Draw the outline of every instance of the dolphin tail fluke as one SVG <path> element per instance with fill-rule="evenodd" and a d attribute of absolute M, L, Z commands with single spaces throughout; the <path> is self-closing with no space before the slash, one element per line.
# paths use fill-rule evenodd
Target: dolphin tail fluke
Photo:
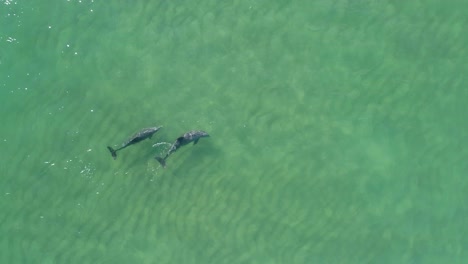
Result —
<path fill-rule="evenodd" d="M 161 165 L 161 166 L 165 168 L 166 166 L 165 159 L 160 157 L 155 157 L 155 158 Z"/>
<path fill-rule="evenodd" d="M 112 148 L 113 147 L 107 146 L 108 150 L 110 151 L 112 156 L 114 159 L 115 160 L 117 156 L 116 152 L 117 151 Z"/>

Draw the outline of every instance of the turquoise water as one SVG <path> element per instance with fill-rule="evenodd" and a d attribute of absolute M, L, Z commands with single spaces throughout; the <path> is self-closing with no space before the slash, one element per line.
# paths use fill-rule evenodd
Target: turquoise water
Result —
<path fill-rule="evenodd" d="M 461 1 L 234 1 L 92 1 L 4 1 L 0 2 L 0 103 L 2 128 L 0 132 L 0 263 L 463 263 L 468 257 L 468 181 L 467 108 L 468 38 L 466 33 L 468 4 Z M 212 137 L 180 149 L 168 159 L 165 170 L 152 158 L 167 151 L 167 145 L 151 147 L 158 142 L 173 142 L 178 136 L 191 129 L 205 129 Z M 165 127 L 152 138 L 123 150 L 114 161 L 105 146 L 118 146 L 137 130 L 157 124 Z"/>

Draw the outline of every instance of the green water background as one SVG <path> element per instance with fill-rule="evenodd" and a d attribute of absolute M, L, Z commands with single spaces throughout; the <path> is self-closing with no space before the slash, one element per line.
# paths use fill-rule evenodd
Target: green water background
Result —
<path fill-rule="evenodd" d="M 1 113 L 0 148 L 0 263 L 464 263 L 468 257 L 468 150 L 467 141 L 468 5 L 466 1 L 231 1 L 13 1 L 0 1 L 0 105 Z M 169 142 L 190 129 L 206 129 L 212 137 L 183 148 L 169 158 L 165 170 L 152 157 L 163 154 L 165 146 L 151 147 L 159 141 Z M 113 160 L 105 146 L 117 146 L 139 128 L 163 124 L 164 128 L 151 139 L 125 149 Z"/>

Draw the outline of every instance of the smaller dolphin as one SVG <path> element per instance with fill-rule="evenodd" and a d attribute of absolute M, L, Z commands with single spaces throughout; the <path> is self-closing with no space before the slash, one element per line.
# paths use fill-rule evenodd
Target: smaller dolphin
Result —
<path fill-rule="evenodd" d="M 159 157 L 155 157 L 156 160 L 165 168 L 166 164 L 165 160 L 174 152 L 179 148 L 190 143 L 192 141 L 194 145 L 197 144 L 199 139 L 203 137 L 209 137 L 209 134 L 203 131 L 198 131 L 194 130 L 188 132 L 176 139 L 176 140 L 171 146 L 169 150 L 166 154 L 164 158 Z"/>
<path fill-rule="evenodd" d="M 151 138 L 153 134 L 157 132 L 163 126 L 158 126 L 160 127 L 155 127 L 145 128 L 134 134 L 125 142 L 124 142 L 120 148 L 114 150 L 112 147 L 108 146 L 107 147 L 109 151 L 110 151 L 113 158 L 116 159 L 117 155 L 117 153 L 116 152 L 129 146 L 148 138 Z"/>

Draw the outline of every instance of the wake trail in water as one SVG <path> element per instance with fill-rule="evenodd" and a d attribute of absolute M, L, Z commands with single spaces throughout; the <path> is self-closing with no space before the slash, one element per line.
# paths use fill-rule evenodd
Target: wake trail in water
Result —
<path fill-rule="evenodd" d="M 152 147 L 156 147 L 162 145 L 166 145 L 171 146 L 172 144 L 168 142 L 158 142 L 160 143 L 153 144 Z"/>

